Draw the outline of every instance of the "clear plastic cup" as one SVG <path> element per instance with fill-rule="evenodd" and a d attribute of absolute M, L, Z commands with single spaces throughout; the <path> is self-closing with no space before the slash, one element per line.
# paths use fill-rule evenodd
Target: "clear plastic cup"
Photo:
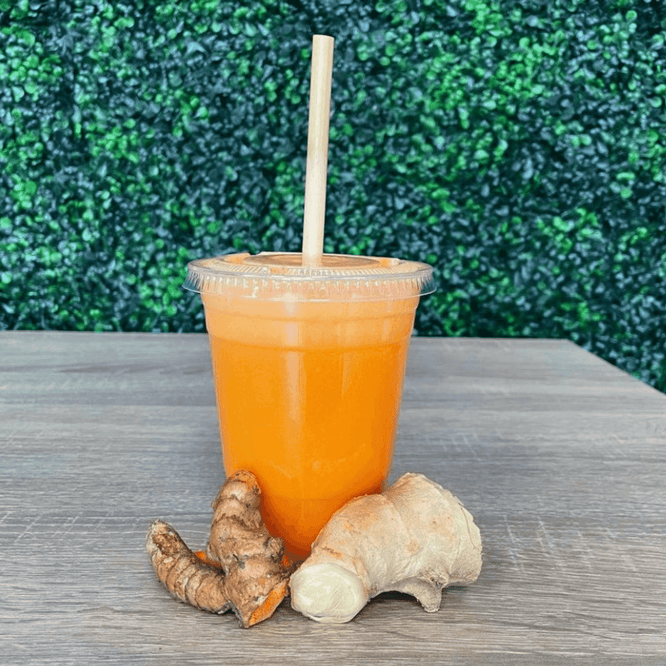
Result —
<path fill-rule="evenodd" d="M 409 342 L 420 296 L 434 291 L 433 269 L 427 264 L 390 258 L 325 254 L 319 267 L 302 267 L 300 253 L 240 253 L 189 262 L 185 288 L 201 294 L 210 343 L 224 465 L 227 475 L 244 468 L 255 474 L 262 490 L 264 519 L 271 534 L 282 537 L 290 554 L 307 557 L 312 542 L 334 512 L 353 497 L 382 491 L 390 470 Z"/>

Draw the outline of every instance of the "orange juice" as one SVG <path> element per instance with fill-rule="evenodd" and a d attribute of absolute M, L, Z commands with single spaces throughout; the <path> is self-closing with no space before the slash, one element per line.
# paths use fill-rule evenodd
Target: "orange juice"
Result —
<path fill-rule="evenodd" d="M 256 474 L 263 495 L 262 514 L 270 532 L 284 539 L 288 552 L 307 557 L 312 542 L 333 513 L 351 498 L 381 491 L 390 469 L 409 341 L 419 296 L 412 283 L 395 285 L 387 299 L 385 286 L 366 281 L 350 287 L 362 295 L 350 299 L 349 284 L 332 290 L 330 281 L 324 287 L 328 298 L 318 298 L 322 292 L 304 283 L 256 288 L 258 277 L 243 273 L 240 280 L 226 282 L 223 290 L 201 290 L 210 342 L 225 470 L 228 475 L 243 468 Z"/>
<path fill-rule="evenodd" d="M 295 308 L 279 303 L 264 304 L 259 313 L 255 302 L 245 303 L 239 298 L 229 309 L 216 307 L 215 296 L 204 295 L 207 327 L 209 332 L 226 474 L 242 469 L 255 473 L 264 496 L 263 515 L 270 533 L 282 536 L 293 553 L 308 554 L 310 544 L 335 510 L 357 495 L 380 492 L 389 471 L 401 395 L 408 344 L 414 317 L 414 299 L 405 300 L 398 309 L 395 302 L 358 303 L 352 308 L 333 303 L 301 303 Z M 294 336 L 293 321 L 303 330 Z"/>

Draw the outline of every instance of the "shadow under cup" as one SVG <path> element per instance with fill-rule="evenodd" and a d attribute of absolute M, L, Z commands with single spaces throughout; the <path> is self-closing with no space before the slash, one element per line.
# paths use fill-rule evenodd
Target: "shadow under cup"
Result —
<path fill-rule="evenodd" d="M 355 496 L 381 492 L 390 470 L 409 342 L 420 294 L 432 292 L 432 267 L 394 259 L 324 255 L 322 267 L 308 268 L 300 266 L 300 254 L 263 253 L 255 256 L 243 254 L 191 262 L 188 288 L 196 287 L 202 298 L 211 350 L 224 465 L 227 476 L 242 468 L 256 474 L 262 493 L 262 513 L 270 534 L 284 538 L 287 551 L 300 558 L 308 556 L 312 542 L 334 512 Z M 193 272 L 198 269 L 213 271 L 207 284 Z"/>

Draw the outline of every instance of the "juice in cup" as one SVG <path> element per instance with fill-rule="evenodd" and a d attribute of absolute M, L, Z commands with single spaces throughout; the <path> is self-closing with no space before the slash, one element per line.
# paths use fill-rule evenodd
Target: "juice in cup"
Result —
<path fill-rule="evenodd" d="M 300 253 L 264 253 L 254 256 L 243 253 L 190 262 L 187 287 L 201 293 L 211 348 L 224 465 L 227 475 L 244 468 L 255 474 L 263 493 L 262 514 L 271 534 L 284 538 L 287 550 L 296 556 L 307 557 L 312 542 L 333 513 L 351 498 L 381 491 L 390 469 L 409 341 L 419 296 L 432 290 L 432 268 L 424 264 L 385 258 L 325 255 L 319 267 L 303 267 Z"/>

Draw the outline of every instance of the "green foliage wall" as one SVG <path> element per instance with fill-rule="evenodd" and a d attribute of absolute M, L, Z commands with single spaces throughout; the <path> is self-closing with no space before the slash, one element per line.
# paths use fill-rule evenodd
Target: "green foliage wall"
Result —
<path fill-rule="evenodd" d="M 394 255 L 435 264 L 439 290 L 421 304 L 416 327 L 421 335 L 566 337 L 663 390 L 666 386 L 666 133 L 666 8 L 656 0 L 375 0 L 255 0 L 245 3 L 227 0 L 0 0 L 0 328 L 87 330 L 204 331 L 200 303 L 180 288 L 188 259 L 237 250 L 299 250 L 305 165 L 311 36 L 316 32 L 335 36 L 326 251 Z"/>

